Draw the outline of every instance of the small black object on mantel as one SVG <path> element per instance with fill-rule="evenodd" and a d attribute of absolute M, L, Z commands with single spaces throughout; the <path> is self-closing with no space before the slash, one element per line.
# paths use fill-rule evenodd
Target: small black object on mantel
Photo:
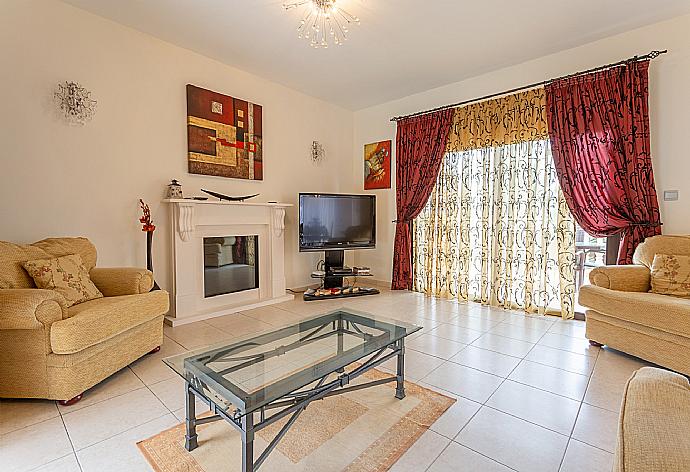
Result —
<path fill-rule="evenodd" d="M 201 191 L 217 198 L 220 200 L 233 201 L 237 202 L 241 202 L 245 200 L 253 198 L 259 195 L 258 193 L 256 194 L 244 196 L 236 197 L 230 196 L 216 192 L 203 189 L 200 189 Z"/>

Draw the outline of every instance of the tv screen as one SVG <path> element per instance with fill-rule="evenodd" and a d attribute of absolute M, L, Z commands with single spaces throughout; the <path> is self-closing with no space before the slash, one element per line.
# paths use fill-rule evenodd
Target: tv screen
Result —
<path fill-rule="evenodd" d="M 330 249 L 342 249 L 371 248 L 375 247 L 376 200 L 374 195 L 309 194 L 301 193 L 299 197 L 299 233 L 300 251 L 314 251 Z"/>

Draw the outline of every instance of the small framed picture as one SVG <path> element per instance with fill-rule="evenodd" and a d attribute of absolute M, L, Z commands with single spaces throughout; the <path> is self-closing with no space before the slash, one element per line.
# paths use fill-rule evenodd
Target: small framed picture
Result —
<path fill-rule="evenodd" d="M 391 140 L 378 142 L 364 145 L 364 190 L 381 189 L 391 189 Z"/>

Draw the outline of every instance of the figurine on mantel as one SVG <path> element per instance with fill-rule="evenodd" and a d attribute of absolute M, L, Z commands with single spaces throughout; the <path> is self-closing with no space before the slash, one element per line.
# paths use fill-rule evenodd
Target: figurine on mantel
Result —
<path fill-rule="evenodd" d="M 182 187 L 180 183 L 174 178 L 169 185 L 168 183 L 167 190 L 167 199 L 180 199 L 184 198 L 183 196 Z"/>

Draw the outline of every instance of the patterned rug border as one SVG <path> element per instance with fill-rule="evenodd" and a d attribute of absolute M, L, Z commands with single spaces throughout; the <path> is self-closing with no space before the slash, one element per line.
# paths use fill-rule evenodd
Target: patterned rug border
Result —
<path fill-rule="evenodd" d="M 421 436 L 442 415 L 457 401 L 444 394 L 419 385 L 413 382 L 405 381 L 405 388 L 408 395 L 412 394 L 422 401 L 382 434 L 371 444 L 346 468 L 341 472 L 371 471 L 378 472 L 387 471 Z M 170 463 L 170 455 L 175 456 L 176 471 L 193 472 L 206 472 L 193 456 L 179 443 L 175 447 L 165 449 L 165 462 Z M 155 472 L 166 472 L 170 469 L 160 467 L 158 459 L 164 460 L 162 456 L 146 446 L 157 437 L 169 434 L 176 430 L 185 430 L 185 423 L 181 423 L 148 438 L 137 442 L 137 446 Z M 370 380 L 376 380 L 387 377 L 393 374 L 373 369 L 364 373 L 361 377 Z M 410 432 L 405 436 L 398 439 L 398 431 Z M 394 384 L 385 384 L 381 386 L 394 390 Z"/>

